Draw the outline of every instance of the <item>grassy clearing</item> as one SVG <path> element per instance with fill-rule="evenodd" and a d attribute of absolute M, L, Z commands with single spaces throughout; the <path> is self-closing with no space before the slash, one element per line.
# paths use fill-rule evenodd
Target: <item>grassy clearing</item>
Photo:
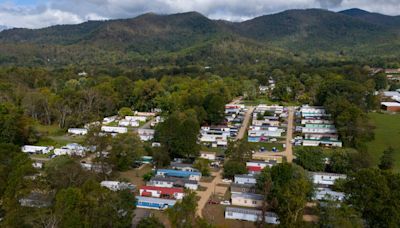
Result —
<path fill-rule="evenodd" d="M 393 115 L 394 114 L 371 113 L 369 115 L 373 123 L 376 127 L 375 131 L 375 139 L 367 144 L 369 151 L 373 157 L 375 164 L 379 164 L 379 160 L 385 149 L 390 146 L 396 150 L 395 159 L 395 169 L 398 173 L 400 170 L 400 116 L 399 114 Z"/>
<path fill-rule="evenodd" d="M 201 149 L 200 149 L 201 151 L 210 152 L 214 152 L 218 155 L 224 155 L 226 149 L 224 148 L 217 147 L 217 148 L 205 146 L 206 145 L 201 145 Z"/>
<path fill-rule="evenodd" d="M 84 141 L 84 137 L 80 136 L 70 136 L 66 134 L 65 130 L 60 128 L 56 125 L 44 125 L 38 124 L 36 125 L 35 126 L 36 130 L 42 135 L 40 139 L 36 144 L 36 145 L 41 146 L 49 146 L 60 147 L 70 143 L 81 143 Z"/>

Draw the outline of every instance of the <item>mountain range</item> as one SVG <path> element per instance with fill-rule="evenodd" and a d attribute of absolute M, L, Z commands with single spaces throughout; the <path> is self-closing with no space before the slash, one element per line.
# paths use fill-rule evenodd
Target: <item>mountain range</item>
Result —
<path fill-rule="evenodd" d="M 400 32 L 400 17 L 372 13 L 358 9 L 351 9 L 339 12 L 335 12 L 319 9 L 308 9 L 304 10 L 290 10 L 275 14 L 262 16 L 243 22 L 231 22 L 220 20 L 212 20 L 196 12 L 192 12 L 168 15 L 160 15 L 149 13 L 130 19 L 124 19 L 104 21 L 90 21 L 75 25 L 59 25 L 41 29 L 10 29 L 0 32 L 0 65 L 38 65 L 61 66 L 70 64 L 91 65 L 99 65 L 103 64 L 127 66 L 149 65 L 164 62 L 176 64 L 185 64 L 200 61 L 207 63 L 225 59 L 243 61 L 250 56 L 263 58 L 269 55 L 283 56 L 304 55 L 311 56 L 320 55 L 356 57 L 398 57 L 400 48 L 399 36 Z"/>

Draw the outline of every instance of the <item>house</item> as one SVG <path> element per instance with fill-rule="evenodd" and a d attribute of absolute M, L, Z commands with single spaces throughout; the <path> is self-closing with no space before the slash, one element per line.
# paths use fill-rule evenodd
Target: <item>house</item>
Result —
<path fill-rule="evenodd" d="M 170 177 L 156 176 L 151 179 L 151 180 L 147 182 L 147 186 L 167 187 L 168 188 L 178 187 L 182 187 L 193 190 L 197 190 L 198 188 L 198 182 L 193 180 L 178 178 Z"/>
<path fill-rule="evenodd" d="M 117 191 L 129 189 L 129 190 L 134 191 L 136 188 L 136 186 L 130 183 L 115 181 L 102 181 L 100 184 L 101 186 L 106 188 L 112 191 Z"/>
<path fill-rule="evenodd" d="M 312 181 L 315 185 L 322 186 L 330 186 L 334 185 L 335 181 L 341 179 L 345 179 L 348 177 L 344 174 L 329 173 L 321 172 L 310 172 L 311 177 Z"/>
<path fill-rule="evenodd" d="M 170 208 L 174 206 L 176 202 L 176 200 L 170 199 L 155 198 L 139 196 L 136 196 L 136 203 L 135 203 L 137 208 L 143 208 L 160 210 L 164 210 L 168 208 Z"/>
<path fill-rule="evenodd" d="M 256 191 L 255 185 L 253 184 L 240 184 L 232 183 L 230 187 L 230 190 L 232 194 L 234 193 L 238 194 L 245 193 L 255 193 Z"/>
<path fill-rule="evenodd" d="M 277 127 L 263 126 L 250 126 L 248 132 L 248 138 L 249 142 L 257 142 L 264 141 L 269 138 L 272 137 L 282 137 L 282 135 L 285 131 L 286 130 Z"/>
<path fill-rule="evenodd" d="M 333 124 L 333 121 L 328 119 L 319 118 L 315 118 L 311 117 L 312 118 L 304 118 L 301 120 L 301 124 L 303 125 L 310 124 Z"/>
<path fill-rule="evenodd" d="M 43 146 L 37 146 L 29 145 L 25 145 L 21 148 L 22 152 L 32 154 L 47 154 L 51 152 L 54 148 L 55 147 Z"/>
<path fill-rule="evenodd" d="M 183 178 L 187 178 L 190 180 L 200 181 L 202 175 L 201 174 L 200 172 L 195 172 L 185 171 L 170 169 L 158 169 L 156 173 L 156 175 L 160 176 L 171 177 Z"/>
<path fill-rule="evenodd" d="M 256 177 L 252 175 L 235 175 L 234 178 L 234 183 L 241 184 L 256 184 Z"/>
<path fill-rule="evenodd" d="M 396 102 L 381 102 L 381 108 L 384 110 L 391 112 L 400 112 L 400 103 Z"/>
<path fill-rule="evenodd" d="M 193 172 L 198 172 L 198 170 L 194 168 L 193 169 L 193 164 L 182 163 L 178 162 L 172 162 L 170 165 L 171 168 L 177 170 Z"/>
<path fill-rule="evenodd" d="M 153 140 L 155 132 L 155 130 L 151 129 L 145 129 L 139 128 L 138 130 L 138 134 L 141 140 L 144 141 L 149 141 Z"/>
<path fill-rule="evenodd" d="M 128 132 L 128 129 L 125 127 L 120 127 L 106 126 L 102 126 L 101 129 L 101 131 L 108 133 L 114 133 L 123 134 Z"/>
<path fill-rule="evenodd" d="M 76 135 L 86 135 L 88 133 L 88 129 L 84 128 L 69 128 L 68 131 L 69 134 Z"/>
<path fill-rule="evenodd" d="M 341 192 L 334 191 L 329 188 L 317 188 L 315 191 L 314 201 L 315 200 L 330 200 L 339 201 L 343 201 L 345 197 L 345 193 Z"/>
<path fill-rule="evenodd" d="M 261 221 L 262 215 L 262 211 L 260 210 L 243 208 L 233 207 L 226 207 L 225 212 L 225 218 L 228 219 L 232 219 L 252 222 Z M 270 212 L 266 212 L 265 217 L 265 219 L 266 223 L 271 224 L 279 224 L 279 220 L 277 215 L 274 213 Z"/>
<path fill-rule="evenodd" d="M 19 201 L 20 205 L 24 207 L 43 208 L 50 207 L 52 203 L 52 198 L 53 198 L 49 193 L 35 192 L 31 192 L 30 194 L 26 196 L 19 199 Z"/>
<path fill-rule="evenodd" d="M 139 127 L 139 123 L 138 121 L 134 121 L 123 119 L 124 120 L 120 120 L 118 123 L 118 126 L 123 127 Z"/>
<path fill-rule="evenodd" d="M 206 159 L 213 161 L 216 159 L 216 154 L 215 152 L 211 152 L 201 151 L 200 153 L 200 157 Z"/>
<path fill-rule="evenodd" d="M 302 128 L 302 132 L 303 134 L 312 133 L 329 134 L 337 133 L 337 131 L 334 125 L 330 124 L 306 124 L 305 127 Z"/>
<path fill-rule="evenodd" d="M 305 105 L 300 108 L 301 115 L 304 117 L 318 117 L 329 116 L 329 114 L 327 114 L 325 108 L 321 106 L 311 106 Z"/>
<path fill-rule="evenodd" d="M 139 192 L 140 192 L 140 196 L 152 197 L 161 198 L 175 199 L 179 200 L 183 198 L 184 196 L 184 192 L 183 188 L 169 188 L 165 187 L 149 186 L 141 186 Z"/>
<path fill-rule="evenodd" d="M 249 207 L 255 207 L 253 208 L 261 207 L 263 203 L 264 198 L 263 195 L 251 193 L 232 193 L 231 196 L 231 201 L 232 205 L 238 206 Z"/>

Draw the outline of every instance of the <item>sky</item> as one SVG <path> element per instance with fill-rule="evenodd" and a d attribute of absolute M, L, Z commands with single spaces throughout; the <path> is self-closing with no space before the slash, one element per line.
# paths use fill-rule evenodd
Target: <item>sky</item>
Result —
<path fill-rule="evenodd" d="M 40 28 L 58 24 L 74 24 L 81 23 L 88 20 L 101 20 L 127 18 L 131 18 L 146 13 L 151 12 L 161 14 L 167 14 L 193 11 L 197 11 L 210 18 L 215 19 L 221 19 L 233 21 L 241 21 L 250 19 L 258 16 L 275 13 L 290 9 L 321 8 L 336 11 L 352 8 L 360 8 L 368 11 L 391 15 L 396 15 L 400 14 L 400 0 L 0 0 L 0 26 L 31 28 Z"/>

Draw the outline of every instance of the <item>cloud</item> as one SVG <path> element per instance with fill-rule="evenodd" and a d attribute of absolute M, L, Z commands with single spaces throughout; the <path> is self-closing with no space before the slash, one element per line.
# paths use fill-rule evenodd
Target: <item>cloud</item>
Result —
<path fill-rule="evenodd" d="M 57 24 L 71 24 L 78 23 L 89 20 L 97 20 L 123 18 L 130 18 L 144 13 L 151 12 L 166 14 L 193 11 L 197 11 L 213 19 L 222 19 L 234 21 L 241 21 L 262 15 L 274 13 L 289 9 L 320 8 L 335 10 L 339 10 L 351 8 L 360 8 L 371 11 L 394 15 L 400 11 L 400 7 L 399 0 L 176 0 L 45 0 L 35 5 L 19 5 L 10 1 L 0 4 L 0 24 L 15 27 L 20 27 L 37 28 Z"/>

